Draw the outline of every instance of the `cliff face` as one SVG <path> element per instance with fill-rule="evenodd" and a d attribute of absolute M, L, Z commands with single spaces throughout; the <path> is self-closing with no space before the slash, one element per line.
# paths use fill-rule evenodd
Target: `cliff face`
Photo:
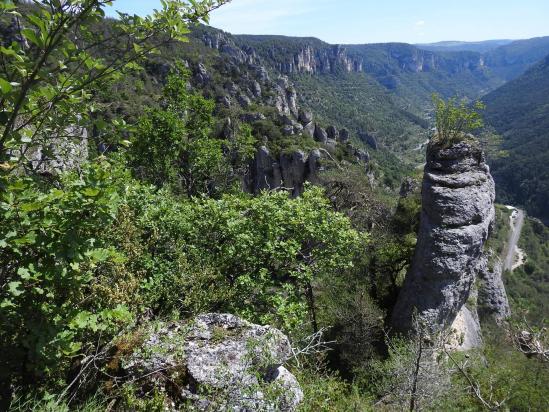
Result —
<path fill-rule="evenodd" d="M 364 71 L 375 75 L 388 74 L 396 74 L 400 72 L 406 72 L 415 73 L 441 71 L 447 73 L 474 72 L 482 69 L 485 65 L 483 57 L 480 53 L 468 52 L 462 52 L 441 54 L 421 49 L 408 44 L 398 43 L 389 43 L 385 44 L 377 44 L 348 46 L 349 53 L 357 58 L 362 59 Z"/>
<path fill-rule="evenodd" d="M 495 190 L 493 181 L 481 150 L 463 141 L 448 148 L 440 148 L 430 143 L 427 152 L 427 162 L 425 168 L 422 191 L 422 208 L 420 228 L 414 259 L 406 278 L 393 313 L 392 324 L 397 331 L 407 332 L 413 330 L 413 318 L 414 312 L 433 331 L 441 330 L 451 325 L 469 296 L 471 286 L 483 264 L 483 248 L 492 226 L 495 214 L 494 209 Z"/>
<path fill-rule="evenodd" d="M 397 43 L 362 45 L 332 45 L 313 39 L 282 38 L 265 36 L 252 37 L 248 36 L 235 36 L 238 42 L 250 61 L 263 59 L 279 72 L 287 75 L 296 73 L 319 74 L 331 74 L 339 72 L 366 72 L 372 74 L 406 72 L 416 73 L 442 70 L 449 73 L 457 73 L 465 71 L 474 71 L 484 67 L 484 61 L 481 54 L 472 52 L 448 53 L 444 55 L 422 49 L 406 44 Z M 206 44 L 212 47 L 225 51 L 227 40 L 213 39 L 207 39 Z"/>
<path fill-rule="evenodd" d="M 362 72 L 362 60 L 349 56 L 345 48 L 339 45 L 330 46 L 319 48 L 315 48 L 309 45 L 306 45 L 292 56 L 281 61 L 279 58 L 284 51 L 274 48 L 270 50 L 269 57 L 277 62 L 275 67 L 281 72 L 287 74 L 297 73 L 322 74 L 334 73 L 336 70 L 340 69 L 346 72 Z"/>

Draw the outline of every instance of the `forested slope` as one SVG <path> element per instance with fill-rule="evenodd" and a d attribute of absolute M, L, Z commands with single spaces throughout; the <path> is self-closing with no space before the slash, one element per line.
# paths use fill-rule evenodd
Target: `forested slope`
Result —
<path fill-rule="evenodd" d="M 503 136 L 503 147 L 510 156 L 494 160 L 492 170 L 497 183 L 500 201 L 524 206 L 531 214 L 547 221 L 549 217 L 549 150 L 549 57 L 547 57 L 521 76 L 484 97 L 486 105 L 486 120 L 499 133 Z"/>

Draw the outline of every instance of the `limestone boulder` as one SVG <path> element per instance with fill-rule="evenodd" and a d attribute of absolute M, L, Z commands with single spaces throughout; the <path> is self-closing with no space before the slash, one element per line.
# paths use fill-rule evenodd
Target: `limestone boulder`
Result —
<path fill-rule="evenodd" d="M 123 358 L 122 365 L 126 379 L 142 387 L 144 391 L 153 388 L 166 394 L 171 404 L 166 406 L 166 410 L 179 410 L 190 403 L 196 411 L 254 411 L 258 410 L 279 411 L 295 411 L 303 397 L 303 393 L 296 379 L 283 365 L 292 355 L 290 343 L 287 337 L 275 328 L 253 324 L 229 314 L 210 313 L 201 315 L 188 322 L 175 322 L 156 325 L 145 333 L 143 343 L 136 347 L 131 354 Z"/>

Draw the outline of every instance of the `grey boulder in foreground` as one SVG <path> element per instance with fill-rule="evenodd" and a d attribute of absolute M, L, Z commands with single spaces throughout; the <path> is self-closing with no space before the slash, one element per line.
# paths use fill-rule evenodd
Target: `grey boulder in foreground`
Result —
<path fill-rule="evenodd" d="M 274 327 L 254 325 L 231 314 L 203 314 L 188 322 L 176 322 L 159 324 L 147 333 L 142 344 L 135 349 L 125 360 L 122 365 L 130 380 L 136 380 L 143 389 L 154 388 L 169 395 L 172 405 L 166 405 L 169 410 L 186 410 L 189 406 L 195 410 L 245 411 L 294 411 L 303 399 L 303 394 L 297 379 L 282 365 L 293 355 L 288 337 Z"/>

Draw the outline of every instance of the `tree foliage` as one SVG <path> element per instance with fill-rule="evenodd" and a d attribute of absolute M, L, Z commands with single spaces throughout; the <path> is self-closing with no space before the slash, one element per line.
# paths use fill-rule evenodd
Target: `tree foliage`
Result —
<path fill-rule="evenodd" d="M 93 279 L 94 268 L 101 262 L 121 258 L 114 248 L 101 242 L 101 231 L 108 227 L 115 217 L 120 199 L 112 180 L 108 163 L 98 162 L 87 167 L 80 175 L 68 174 L 62 178 L 60 187 L 44 188 L 30 178 L 23 178 L 4 180 L 6 190 L 0 194 L 0 252 L 2 288 L 0 292 L 0 319 L 3 325 L 0 337 L 2 349 L 10 355 L 1 357 L 3 382 L 11 374 L 20 375 L 27 384 L 45 377 L 55 378 L 61 365 L 83 349 L 83 337 L 87 330 L 104 330 L 112 319 L 124 320 L 126 312 L 122 307 L 102 307 L 89 300 L 89 287 Z"/>
<path fill-rule="evenodd" d="M 162 1 L 162 8 L 154 12 L 152 16 L 144 17 L 121 14 L 112 32 L 106 36 L 95 28 L 105 16 L 104 7 L 113 2 L 104 0 L 59 1 L 55 0 L 33 0 L 30 5 L 17 5 L 10 1 L 3 2 L 0 6 L 0 19 L 10 19 L 20 28 L 11 43 L 3 45 L 0 49 L 2 72 L 0 79 L 1 91 L 0 110 L 2 114 L 0 136 L 0 161 L 4 161 L 4 170 L 12 168 L 17 164 L 27 164 L 29 154 L 39 145 L 46 146 L 53 136 L 63 135 L 67 140 L 79 136 L 65 136 L 70 126 L 89 124 L 90 114 L 96 110 L 91 101 L 91 90 L 102 82 L 121 78 L 127 70 L 138 68 L 139 61 L 156 50 L 160 46 L 174 40 L 185 41 L 189 23 L 207 20 L 208 11 L 223 4 L 224 0 L 206 0 L 190 3 L 180 0 Z M 110 49 L 109 58 L 98 57 L 98 50 Z"/>
<path fill-rule="evenodd" d="M 472 108 L 464 101 L 458 102 L 456 98 L 451 98 L 446 101 L 434 93 L 433 100 L 435 111 L 436 134 L 434 137 L 435 141 L 444 146 L 449 146 L 457 142 L 465 139 L 467 134 L 482 127 L 483 123 L 479 111 L 485 108 L 483 102 L 477 101 Z"/>

